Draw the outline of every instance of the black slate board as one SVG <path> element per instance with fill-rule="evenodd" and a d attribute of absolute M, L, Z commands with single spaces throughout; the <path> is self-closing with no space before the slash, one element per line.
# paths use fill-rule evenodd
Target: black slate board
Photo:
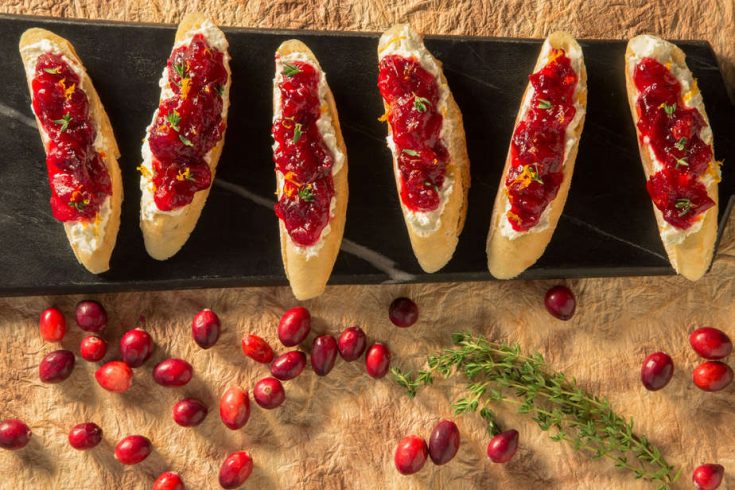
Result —
<path fill-rule="evenodd" d="M 140 156 L 140 143 L 159 96 L 158 80 L 173 43 L 175 26 L 89 22 L 0 16 L 0 68 L 4 87 L 0 94 L 0 146 L 3 150 L 0 177 L 0 295 L 7 295 L 286 284 L 279 252 L 277 222 L 271 207 L 275 185 L 271 155 L 270 119 L 274 50 L 283 40 L 297 36 L 312 48 L 326 72 L 337 102 L 349 156 L 350 198 L 344 244 L 334 270 L 331 283 L 377 283 L 387 281 L 451 281 L 491 279 L 486 268 L 485 243 L 490 214 L 518 105 L 542 41 L 456 37 L 427 37 L 426 45 L 444 64 L 447 78 L 463 114 L 473 170 L 467 222 L 454 258 L 441 272 L 424 275 L 413 256 L 399 208 L 383 125 L 377 121 L 383 110 L 377 89 L 376 34 L 224 29 L 231 45 L 233 80 L 229 126 L 215 184 L 195 232 L 180 253 L 164 263 L 148 258 L 138 226 L 139 198 L 137 167 Z M 625 95 L 623 41 L 582 41 L 589 75 L 588 114 L 571 191 L 562 219 L 543 258 L 520 277 L 535 278 L 671 274 L 653 217 Z M 16 46 L 21 33 L 29 27 L 45 27 L 71 40 L 86 65 L 110 116 L 122 154 L 121 164 L 126 192 L 119 238 L 109 272 L 96 277 L 76 263 L 61 227 L 51 216 L 42 145 L 31 119 L 30 99 Z M 707 42 L 680 42 L 704 95 L 715 136 L 717 158 L 735 162 L 735 110 L 728 98 L 714 54 Z M 735 183 L 733 164 L 723 166 L 720 219 L 725 220 Z"/>

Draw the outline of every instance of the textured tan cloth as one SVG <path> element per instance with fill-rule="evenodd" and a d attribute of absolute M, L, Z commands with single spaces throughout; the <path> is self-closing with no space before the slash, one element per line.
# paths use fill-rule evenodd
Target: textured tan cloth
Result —
<path fill-rule="evenodd" d="M 42 385 L 37 374 L 40 358 L 55 347 L 40 341 L 36 324 L 40 311 L 53 302 L 67 312 L 71 330 L 62 345 L 77 352 L 81 334 L 70 316 L 78 297 L 0 299 L 0 418 L 18 417 L 28 422 L 34 432 L 32 443 L 21 452 L 0 451 L 0 488 L 77 489 L 147 488 L 162 470 L 180 471 L 189 488 L 216 488 L 218 467 L 227 453 L 246 448 L 256 461 L 247 488 L 370 489 L 388 488 L 619 489 L 649 488 L 605 463 L 593 462 L 552 441 L 526 418 L 500 409 L 501 423 L 520 430 L 521 446 L 515 460 L 504 466 L 491 464 L 484 455 L 488 440 L 478 416 L 457 418 L 463 440 L 457 459 L 443 467 L 428 466 L 414 477 L 399 476 L 392 463 L 396 442 L 412 432 L 428 438 L 435 421 L 451 415 L 449 403 L 461 395 L 462 383 L 438 383 L 409 401 L 391 381 L 369 379 L 361 362 L 347 364 L 340 360 L 328 378 L 318 378 L 308 369 L 299 379 L 286 383 L 287 401 L 280 409 L 265 412 L 253 404 L 251 420 L 242 431 L 229 431 L 218 421 L 217 398 L 226 387 L 234 383 L 249 389 L 267 370 L 243 357 L 238 344 L 243 333 L 257 333 L 275 344 L 277 316 L 295 303 L 287 287 L 104 295 L 97 298 L 107 306 L 111 321 L 106 335 L 114 358 L 120 336 L 143 313 L 158 347 L 150 363 L 136 371 L 134 387 L 123 396 L 105 392 L 94 383 L 95 365 L 79 360 L 72 377 L 60 385 Z M 731 474 L 722 488 L 735 488 L 735 387 L 718 394 L 702 393 L 690 383 L 690 373 L 698 361 L 686 341 L 693 324 L 709 324 L 723 329 L 735 338 L 735 234 L 729 225 L 711 273 L 694 285 L 679 277 L 569 280 L 578 298 L 578 313 L 570 323 L 553 320 L 544 310 L 542 297 L 552 283 L 539 281 L 417 285 L 331 287 L 323 297 L 306 303 L 315 317 L 312 333 L 336 333 L 353 322 L 361 325 L 372 339 L 389 343 L 394 364 L 413 369 L 420 367 L 426 355 L 448 344 L 451 331 L 465 330 L 520 343 L 526 351 L 541 351 L 553 367 L 576 377 L 587 390 L 609 397 L 616 411 L 635 418 L 638 430 L 651 438 L 672 464 L 683 467 L 681 488 L 689 488 L 692 469 L 703 462 L 721 462 Z M 386 2 L 229 1 L 129 0 L 122 2 L 90 1 L 6 0 L 0 4 L 1 12 L 155 22 L 176 22 L 185 11 L 201 8 L 223 24 L 236 26 L 360 30 L 382 30 L 397 21 L 408 20 L 427 33 L 538 37 L 561 27 L 580 37 L 624 38 L 646 31 L 673 38 L 710 40 L 717 53 L 732 90 L 735 85 L 735 4 L 732 0 L 624 1 L 573 0 L 567 3 L 487 0 Z M 647 393 L 639 382 L 639 367 L 646 354 L 660 349 L 672 355 L 677 367 L 673 382 L 661 392 Z M 151 368 L 167 355 L 185 358 L 195 366 L 195 379 L 185 388 L 165 389 L 152 383 Z M 190 339 L 190 317 L 203 306 L 215 309 L 223 319 L 223 334 L 217 346 L 205 352 Z M 156 453 L 137 467 L 123 467 L 111 456 L 115 442 L 129 433 L 147 435 L 153 442 Z M 185 430 L 170 419 L 173 403 L 187 396 L 198 396 L 211 407 L 203 425 Z M 72 450 L 65 439 L 70 427 L 84 421 L 95 421 L 106 431 L 101 447 L 84 453 Z M 422 312 L 418 325 L 406 330 L 394 328 L 387 319 L 388 303 L 399 294 L 415 298 Z"/>

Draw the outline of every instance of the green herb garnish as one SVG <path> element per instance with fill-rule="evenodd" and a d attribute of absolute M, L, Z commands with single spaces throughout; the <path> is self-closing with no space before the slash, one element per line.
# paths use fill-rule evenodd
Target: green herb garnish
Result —
<path fill-rule="evenodd" d="M 177 111 L 173 111 L 165 116 L 166 121 L 167 121 L 173 130 L 177 132 L 180 130 L 179 125 L 181 118 Z"/>
<path fill-rule="evenodd" d="M 314 195 L 313 190 L 310 184 L 308 184 L 300 187 L 298 191 L 298 195 L 300 199 L 306 202 L 313 202 L 315 198 Z"/>
<path fill-rule="evenodd" d="M 677 199 L 675 204 L 675 208 L 680 210 L 678 216 L 678 217 L 682 217 L 689 213 L 693 207 L 690 199 L 683 198 L 681 199 Z"/>
<path fill-rule="evenodd" d="M 537 106 L 539 109 L 546 110 L 550 109 L 552 106 L 551 102 L 547 100 L 543 99 L 538 99 L 539 102 Z"/>
<path fill-rule="evenodd" d="M 289 76 L 287 77 L 292 77 L 300 73 L 302 73 L 301 72 L 300 68 L 294 65 L 286 63 L 284 63 L 284 67 L 283 71 L 284 75 Z"/>
<path fill-rule="evenodd" d="M 60 74 L 60 67 L 56 67 L 54 68 L 44 68 L 44 72 L 49 73 L 47 74 L 52 74 L 56 75 Z"/>
<path fill-rule="evenodd" d="M 415 95 L 414 98 L 414 107 L 417 111 L 422 113 L 427 111 L 427 106 L 431 106 L 431 102 L 426 98 Z"/>
<path fill-rule="evenodd" d="M 409 149 L 403 149 L 402 152 L 410 156 L 417 157 L 419 156 L 419 152 L 415 151 L 417 150 Z"/>
<path fill-rule="evenodd" d="M 687 156 L 682 158 L 677 158 L 676 161 L 676 167 L 677 169 L 681 166 L 689 167 Z"/>
<path fill-rule="evenodd" d="M 683 151 L 687 142 L 687 138 L 686 137 L 682 137 L 674 144 L 675 148 L 681 151 L 682 149 Z"/>
<path fill-rule="evenodd" d="M 544 183 L 539 174 L 538 169 L 536 165 L 531 166 L 530 164 L 528 167 L 528 171 L 530 175 L 532 181 L 542 184 Z"/>
<path fill-rule="evenodd" d="M 224 85 L 218 85 L 217 84 L 216 89 L 220 97 L 223 97 L 224 95 L 225 88 Z"/>
<path fill-rule="evenodd" d="M 182 143 L 186 146 L 190 146 L 189 147 L 193 146 L 193 143 L 187 138 L 183 135 L 179 134 L 179 138 Z"/>
<path fill-rule="evenodd" d="M 293 139 L 293 143 L 296 144 L 301 139 L 302 133 L 302 124 L 300 123 L 295 123 L 294 130 Z"/>
<path fill-rule="evenodd" d="M 670 116 L 672 116 L 674 113 L 676 109 L 676 103 L 669 105 L 665 103 L 663 104 L 662 104 L 666 114 Z"/>
<path fill-rule="evenodd" d="M 60 119 L 59 119 L 52 121 L 56 124 L 61 126 L 60 130 L 58 131 L 63 132 L 62 133 L 66 131 L 72 119 L 69 113 L 67 113 Z"/>
<path fill-rule="evenodd" d="M 173 67 L 176 74 L 181 78 L 185 78 L 186 70 L 185 71 L 185 66 L 183 61 L 178 61 L 180 62 L 174 63 Z"/>

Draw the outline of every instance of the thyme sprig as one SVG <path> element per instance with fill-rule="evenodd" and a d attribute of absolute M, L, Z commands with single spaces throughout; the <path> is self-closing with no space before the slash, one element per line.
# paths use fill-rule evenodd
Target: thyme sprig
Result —
<path fill-rule="evenodd" d="M 576 380 L 558 372 L 550 372 L 541 353 L 523 355 L 519 346 L 492 341 L 466 333 L 458 333 L 451 336 L 456 347 L 444 349 L 439 354 L 428 356 L 426 368 L 414 374 L 395 368 L 391 370 L 395 381 L 405 389 L 409 397 L 414 397 L 419 387 L 433 384 L 435 377 L 447 378 L 453 375 L 463 375 L 468 379 L 467 394 L 453 403 L 455 414 L 478 412 L 488 425 L 488 433 L 492 435 L 500 432 L 491 405 L 503 402 L 515 404 L 519 413 L 528 414 L 542 431 L 550 431 L 550 438 L 555 441 L 567 441 L 575 450 L 585 453 L 595 460 L 605 458 L 611 459 L 617 467 L 632 472 L 636 478 L 657 483 L 659 489 L 667 489 L 680 475 L 665 459 L 658 448 L 654 447 L 646 437 L 635 433 L 633 418 L 627 420 L 613 411 L 607 399 L 589 394 L 577 386 Z"/>

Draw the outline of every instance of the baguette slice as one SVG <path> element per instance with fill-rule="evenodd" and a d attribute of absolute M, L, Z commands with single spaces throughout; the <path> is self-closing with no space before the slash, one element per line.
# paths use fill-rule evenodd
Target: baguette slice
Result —
<path fill-rule="evenodd" d="M 392 143 L 393 131 L 388 121 L 388 141 L 392 154 L 395 179 L 402 211 L 413 250 L 422 269 L 428 273 L 436 272 L 446 265 L 454 254 L 466 218 L 468 193 L 470 185 L 470 165 L 466 144 L 462 115 L 455 101 L 443 72 L 441 63 L 424 46 L 422 37 L 415 32 L 408 24 L 399 24 L 390 28 L 381 36 L 378 47 L 378 56 L 379 62 L 385 56 L 393 54 L 412 56 L 421 61 L 422 67 L 430 72 L 434 71 L 441 94 L 445 94 L 446 107 L 441 107 L 441 95 L 438 109 L 443 114 L 443 142 L 449 153 L 449 159 L 446 166 L 446 176 L 442 191 L 444 194 L 437 210 L 427 213 L 415 213 L 406 206 L 400 196 L 402 183 L 398 163 L 398 151 Z M 420 228 L 416 221 L 416 217 L 422 214 L 432 225 L 428 230 Z M 390 110 L 388 104 L 384 101 L 386 115 Z M 452 187 L 448 187 L 451 181 Z"/>
<path fill-rule="evenodd" d="M 322 232 L 319 243 L 311 247 L 319 247 L 316 253 L 307 252 L 303 247 L 293 242 L 288 233 L 283 221 L 279 219 L 281 253 L 285 271 L 294 295 L 299 301 L 316 297 L 323 293 L 331 273 L 341 245 L 345 226 L 348 197 L 348 173 L 347 152 L 340 125 L 338 113 L 334 98 L 317 59 L 311 50 L 301 41 L 292 39 L 282 43 L 276 51 L 276 70 L 279 70 L 279 60 L 296 57 L 314 66 L 322 75 L 321 81 L 325 84 L 324 97 L 321 103 L 331 118 L 331 125 L 334 131 L 336 150 L 342 154 L 341 165 L 338 164 L 336 155 L 332 152 L 335 167 L 333 167 L 334 199 L 333 213 L 330 218 L 326 235 Z M 279 110 L 280 93 L 278 88 L 279 72 L 274 78 L 274 113 Z M 283 177 L 277 170 L 277 193 L 279 200 L 283 193 Z"/>
<path fill-rule="evenodd" d="M 19 43 L 19 47 L 27 78 L 28 86 L 32 98 L 33 94 L 31 85 L 38 56 L 51 50 L 63 56 L 70 65 L 80 73 L 80 88 L 87 96 L 89 103 L 89 113 L 98 134 L 95 149 L 102 154 L 102 158 L 111 180 L 112 188 L 109 204 L 109 208 L 103 207 L 97 215 L 99 219 L 94 222 L 64 222 L 64 229 L 77 260 L 92 273 L 98 274 L 109 270 L 109 261 L 115 245 L 119 228 L 121 207 L 123 192 L 120 169 L 117 160 L 120 156 L 116 140 L 107 114 L 89 76 L 71 43 L 65 39 L 49 31 L 38 28 L 33 28 L 24 32 Z M 46 152 L 50 142 L 38 117 L 35 118 Z"/>
<path fill-rule="evenodd" d="M 707 271 L 712 261 L 717 234 L 718 202 L 718 183 L 720 179 L 719 164 L 713 157 L 707 172 L 713 176 L 705 185 L 709 196 L 716 204 L 702 214 L 702 226 L 698 231 L 687 234 L 679 244 L 666 238 L 668 233 L 676 229 L 666 222 L 660 210 L 651 202 L 663 244 L 672 266 L 677 273 L 692 281 L 700 279 Z M 636 107 L 636 102 L 639 94 L 632 78 L 633 71 L 638 60 L 644 57 L 651 57 L 664 64 L 669 62 L 691 80 L 693 79 L 682 50 L 673 44 L 654 36 L 642 35 L 632 38 L 628 43 L 625 56 L 625 69 L 627 92 L 631 112 L 638 137 L 638 144 L 646 180 L 654 173 L 654 164 L 647 144 L 642 141 L 637 125 L 639 118 Z M 709 122 L 703 101 L 694 82 L 691 94 L 693 94 L 686 106 L 697 108 L 709 127 Z"/>
<path fill-rule="evenodd" d="M 149 147 L 150 126 L 146 130 L 146 135 L 143 142 L 143 163 L 141 167 L 148 169 L 142 171 L 140 184 L 142 194 L 141 203 L 140 226 L 143 233 L 146 250 L 151 257 L 158 260 L 165 260 L 176 254 L 185 244 L 196 225 L 207 199 L 211 187 L 196 192 L 191 203 L 169 211 L 160 211 L 153 198 L 154 187 L 152 181 L 151 161 L 153 157 Z M 223 120 L 226 127 L 231 81 L 229 62 L 228 44 L 222 31 L 207 17 L 200 13 L 189 13 L 180 21 L 175 38 L 175 44 L 189 41 L 194 34 L 204 32 L 209 44 L 213 46 L 213 38 L 219 41 L 224 55 L 223 62 L 228 74 L 228 78 L 223 93 Z M 222 136 L 205 157 L 210 169 L 213 183 L 217 166 L 224 144 L 224 130 Z M 158 112 L 156 108 L 151 125 L 155 123 Z M 166 73 L 166 67 L 164 67 L 164 77 Z"/>
<path fill-rule="evenodd" d="M 587 75 L 581 47 L 571 35 L 565 32 L 558 31 L 549 35 L 545 41 L 533 71 L 537 72 L 547 64 L 547 57 L 551 49 L 563 49 L 571 60 L 573 68 L 576 60 L 579 66 L 575 67 L 578 77 L 577 88 L 575 92 L 575 105 L 579 119 L 568 126 L 565 142 L 575 139 L 567 151 L 563 166 L 563 180 L 555 198 L 548 206 L 548 225 L 544 227 L 540 224 L 526 232 L 517 235 L 513 237 L 505 235 L 502 230 L 502 220 L 507 220 L 506 211 L 508 204 L 505 181 L 512 162 L 511 143 L 495 200 L 486 247 L 489 272 L 498 279 L 509 279 L 515 277 L 532 265 L 542 256 L 553 235 L 566 201 L 571 183 L 581 135 L 583 129 L 587 102 Z M 533 86 L 529 83 L 524 94 L 513 131 L 525 117 L 524 105 L 533 95 Z"/>

